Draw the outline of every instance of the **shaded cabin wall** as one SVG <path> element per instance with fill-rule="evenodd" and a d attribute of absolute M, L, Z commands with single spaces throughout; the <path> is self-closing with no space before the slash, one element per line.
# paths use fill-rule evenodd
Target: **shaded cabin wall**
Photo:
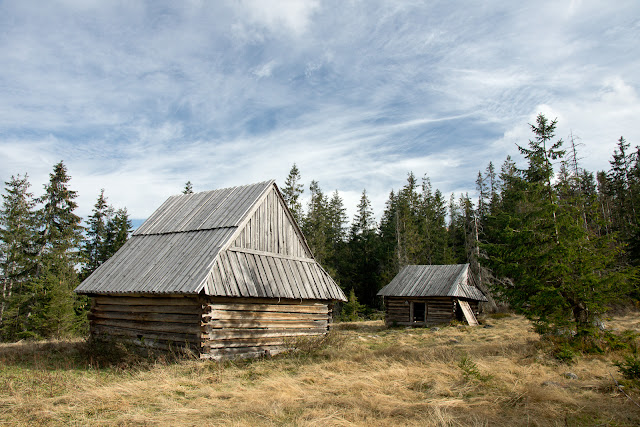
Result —
<path fill-rule="evenodd" d="M 385 325 L 390 326 L 396 325 L 403 326 L 416 326 L 431 325 L 451 322 L 453 320 L 459 320 L 464 321 L 464 316 L 456 302 L 457 298 L 449 297 L 389 297 L 384 297 L 385 315 Z M 412 313 L 411 306 L 415 302 L 426 303 L 426 322 L 413 322 L 410 317 Z M 478 301 L 472 300 L 467 300 L 472 310 L 477 317 L 478 314 Z"/>
<path fill-rule="evenodd" d="M 91 310 L 88 316 L 90 323 L 90 329 L 92 336 L 98 338 L 107 337 L 127 339 L 138 345 L 164 350 L 179 347 L 186 347 L 199 352 L 201 341 L 200 320 L 202 316 L 203 308 L 202 302 L 195 296 L 188 297 L 130 296 L 93 295 Z"/>
<path fill-rule="evenodd" d="M 384 297 L 385 309 L 385 324 L 389 326 L 396 325 L 402 325 L 404 326 L 447 323 L 455 319 L 455 310 L 453 298 L 449 297 Z M 411 321 L 411 305 L 416 302 L 421 303 L 426 303 L 426 321 L 418 323 Z"/>
<path fill-rule="evenodd" d="M 108 337 L 128 340 L 140 346 L 163 350 L 188 347 L 204 358 L 219 359 L 237 357 L 254 357 L 278 353 L 290 347 L 298 337 L 326 334 L 332 320 L 332 304 L 325 300 L 276 299 L 215 297 L 94 296 L 89 316 L 91 333 L 95 338 Z"/>

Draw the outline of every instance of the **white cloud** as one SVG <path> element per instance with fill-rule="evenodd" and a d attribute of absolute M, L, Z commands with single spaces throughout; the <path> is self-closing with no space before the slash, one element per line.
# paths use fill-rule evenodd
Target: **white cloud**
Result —
<path fill-rule="evenodd" d="M 253 72 L 254 75 L 259 78 L 268 77 L 272 75 L 273 70 L 276 65 L 276 61 L 272 60 L 255 68 Z"/>
<path fill-rule="evenodd" d="M 241 8 L 245 13 L 246 11 L 249 22 L 261 25 L 274 32 L 293 32 L 296 36 L 305 32 L 310 24 L 311 16 L 319 7 L 319 2 L 314 0 L 245 0 L 239 4 Z"/>
<path fill-rule="evenodd" d="M 640 144 L 636 123 L 640 107 L 636 74 L 640 59 L 633 55 L 640 29 L 637 3 L 623 1 L 604 9 L 598 2 L 575 1 L 562 7 L 551 1 L 530 6 L 504 1 L 459 6 L 446 3 L 353 1 L 254 1 L 232 2 L 140 3 L 64 2 L 49 6 L 20 3 L 0 3 L 0 89 L 0 179 L 7 180 L 11 174 L 29 172 L 38 194 L 54 163 L 64 158 L 80 196 L 80 212 L 86 216 L 103 186 L 113 205 L 126 206 L 135 218 L 144 217 L 191 179 L 197 191 L 273 178 L 282 183 L 294 161 L 299 165 L 305 183 L 316 178 L 327 194 L 340 189 L 352 217 L 362 189 L 366 188 L 379 217 L 390 190 L 403 186 L 409 171 L 430 177 L 435 188 L 448 192 L 474 191 L 476 175 L 491 159 L 498 168 L 508 153 L 517 157 L 516 143 L 525 144 L 538 111 L 558 120 L 558 137 L 566 138 L 571 130 L 584 144 L 583 166 L 593 170 L 606 168 L 617 139 L 623 134 L 632 145 Z"/>

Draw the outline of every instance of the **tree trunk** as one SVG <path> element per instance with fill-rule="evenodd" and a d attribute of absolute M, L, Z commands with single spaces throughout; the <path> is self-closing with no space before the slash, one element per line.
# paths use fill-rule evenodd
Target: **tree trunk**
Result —
<path fill-rule="evenodd" d="M 7 291 L 8 285 L 7 286 L 7 281 L 6 277 L 3 281 L 3 284 L 2 299 L 0 302 L 0 326 L 2 323 L 3 318 L 3 314 L 5 307 L 5 303 L 7 296 Z"/>
<path fill-rule="evenodd" d="M 578 303 L 573 305 L 572 312 L 573 310 L 574 319 L 576 323 L 576 332 L 578 336 L 583 335 L 589 335 L 590 324 L 589 313 L 584 303 Z"/>

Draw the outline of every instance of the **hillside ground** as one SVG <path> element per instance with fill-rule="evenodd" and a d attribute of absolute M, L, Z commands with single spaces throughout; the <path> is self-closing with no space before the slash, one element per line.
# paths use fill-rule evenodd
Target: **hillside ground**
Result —
<path fill-rule="evenodd" d="M 299 342 L 300 352 L 268 359 L 220 362 L 189 359 L 141 359 L 110 349 L 90 350 L 84 341 L 32 342 L 0 345 L 0 424 L 37 425 L 368 425 L 474 426 L 479 425 L 640 425 L 640 394 L 637 384 L 624 380 L 614 362 L 631 353 L 629 348 L 603 354 L 580 355 L 574 363 L 566 364 L 554 357 L 548 345 L 534 333 L 529 322 L 517 315 L 483 320 L 490 327 L 446 326 L 439 329 L 386 329 L 381 321 L 337 324 L 324 343 L 313 341 Z M 636 313 L 607 320 L 606 326 L 617 333 L 628 331 L 640 332 L 640 315 Z M 615 380 L 625 386 L 626 397 L 616 385 Z"/>

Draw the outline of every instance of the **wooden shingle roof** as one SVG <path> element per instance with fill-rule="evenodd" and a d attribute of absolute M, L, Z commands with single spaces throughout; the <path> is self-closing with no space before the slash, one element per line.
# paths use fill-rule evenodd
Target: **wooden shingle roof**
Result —
<path fill-rule="evenodd" d="M 313 258 L 305 240 L 287 208 L 274 181 L 191 194 L 172 196 L 159 207 L 118 251 L 75 289 L 80 294 L 202 294 L 216 296 L 258 297 L 335 300 L 347 300 L 341 289 Z M 264 236 L 270 232 L 276 237 Z"/>
<path fill-rule="evenodd" d="M 454 265 L 407 265 L 396 275 L 392 281 L 378 292 L 379 296 L 420 297 L 425 296 L 447 296 L 482 301 L 488 301 L 481 291 L 471 284 L 471 280 L 469 264 L 458 264 Z"/>

